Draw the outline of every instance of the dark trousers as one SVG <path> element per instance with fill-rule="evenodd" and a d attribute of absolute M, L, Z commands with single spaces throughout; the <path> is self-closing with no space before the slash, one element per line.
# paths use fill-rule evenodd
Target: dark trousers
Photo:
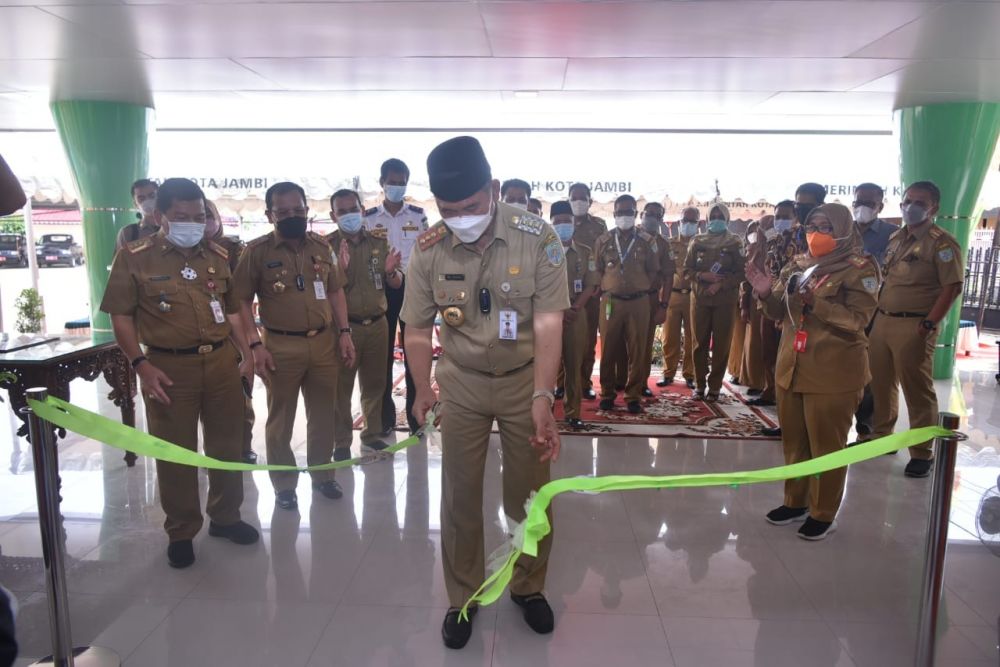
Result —
<path fill-rule="evenodd" d="M 405 279 L 399 290 L 386 286 L 387 308 L 386 316 L 388 327 L 388 359 L 385 390 L 383 395 L 382 412 L 382 431 L 394 430 L 396 423 L 396 413 L 395 404 L 392 397 L 393 387 L 393 381 L 394 351 L 397 339 L 397 322 L 400 332 L 405 332 L 405 323 L 399 320 L 399 314 L 402 307 L 405 289 Z M 419 428 L 411 413 L 415 391 L 412 376 L 404 354 L 404 364 L 406 399 L 406 410 L 407 422 L 412 432 Z"/>
<path fill-rule="evenodd" d="M 870 383 L 864 387 L 863 397 L 859 405 L 855 414 L 856 428 L 859 436 L 869 435 L 873 432 L 874 401 Z M 870 335 L 874 321 L 874 319 L 869 324 L 865 331 L 866 335 Z"/>

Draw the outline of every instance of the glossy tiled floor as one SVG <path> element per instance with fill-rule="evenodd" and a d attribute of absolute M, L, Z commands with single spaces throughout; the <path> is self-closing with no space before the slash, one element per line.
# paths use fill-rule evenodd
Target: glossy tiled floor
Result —
<path fill-rule="evenodd" d="M 277 511 L 266 474 L 246 475 L 245 518 L 264 530 L 260 544 L 245 548 L 199 536 L 196 566 L 177 572 L 166 565 L 154 470 L 145 460 L 127 470 L 118 451 L 71 436 L 61 447 L 73 631 L 76 641 L 113 647 L 131 667 L 459 665 L 536 666 L 636 665 L 809 667 L 912 665 L 929 482 L 903 478 L 904 453 L 852 467 L 838 533 L 822 544 L 797 540 L 794 527 L 777 528 L 764 523 L 762 513 L 781 502 L 779 485 L 562 496 L 554 502 L 556 536 L 547 589 L 558 627 L 550 638 L 531 634 L 508 599 L 479 614 L 473 638 L 463 652 L 446 651 L 440 640 L 440 622 L 447 604 L 440 570 L 439 513 L 440 455 L 434 442 L 339 475 L 347 495 L 339 502 L 312 497 L 306 479 L 300 485 L 300 513 Z M 1000 562 L 976 538 L 974 516 L 980 499 L 999 473 L 1000 390 L 993 376 L 997 366 L 985 362 L 961 362 L 960 392 L 944 381 L 938 387 L 943 406 L 968 404 L 971 440 L 962 448 L 947 570 L 946 611 L 938 664 L 953 667 L 996 667 L 996 623 L 1000 613 Z M 778 443 L 758 441 L 568 437 L 553 475 L 697 473 L 766 467 L 782 462 Z M 48 629 L 30 455 L 9 433 L 0 434 L 0 455 L 11 464 L 0 473 L 0 581 L 19 598 L 18 632 L 25 664 L 48 651 Z M 485 483 L 488 549 L 500 544 L 500 462 L 494 441 Z M 74 403 L 114 416 L 116 410 L 100 399 L 107 387 L 79 382 L 73 385 Z M 304 431 L 300 422 L 295 441 L 301 447 Z"/>

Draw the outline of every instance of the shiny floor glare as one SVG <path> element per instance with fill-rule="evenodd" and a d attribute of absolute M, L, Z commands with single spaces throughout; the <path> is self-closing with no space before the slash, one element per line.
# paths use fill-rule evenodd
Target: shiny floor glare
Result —
<path fill-rule="evenodd" d="M 781 502 L 781 485 L 630 491 L 595 495 L 567 494 L 554 500 L 555 538 L 546 591 L 556 614 L 556 632 L 548 637 L 533 635 L 507 597 L 478 615 L 470 644 L 457 653 L 443 648 L 439 627 L 447 605 L 441 571 L 439 519 L 441 466 L 438 440 L 337 474 L 346 496 L 334 502 L 312 493 L 306 476 L 299 482 L 299 512 L 277 510 L 267 473 L 245 474 L 244 519 L 262 529 L 262 542 L 247 548 L 201 535 L 195 540 L 197 564 L 181 572 L 167 567 L 154 464 L 145 460 L 127 469 L 118 450 L 71 435 L 60 447 L 73 640 L 111 647 L 131 666 L 497 665 L 609 665 L 880 667 L 912 665 L 930 481 L 904 478 L 905 451 L 851 467 L 838 532 L 819 544 L 797 539 L 796 526 L 771 527 L 762 516 Z M 997 483 L 1000 416 L 995 362 L 961 361 L 957 391 L 951 381 L 937 383 L 942 408 L 967 406 L 969 439 L 960 450 L 949 542 L 945 602 L 938 665 L 996 667 L 996 623 L 1000 613 L 1000 559 L 981 544 L 976 517 L 982 497 Z M 18 597 L 19 667 L 49 652 L 49 635 L 30 450 L 13 436 L 17 422 L 7 411 L 10 425 L 0 437 L 0 455 L 8 464 L 0 474 L 0 582 Z M 783 462 L 777 441 L 568 437 L 552 476 L 701 473 L 766 468 Z M 494 434 L 485 477 L 485 535 L 489 551 L 503 541 L 499 444 Z M 104 384 L 73 383 L 74 403 L 115 417 Z M 263 454 L 264 392 L 258 385 L 255 447 Z M 304 460 L 304 414 L 301 410 L 293 444 Z"/>

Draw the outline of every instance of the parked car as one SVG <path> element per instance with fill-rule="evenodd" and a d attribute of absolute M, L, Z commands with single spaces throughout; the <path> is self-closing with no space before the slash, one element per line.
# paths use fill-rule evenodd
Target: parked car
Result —
<path fill-rule="evenodd" d="M 64 264 L 70 266 L 75 266 L 84 264 L 83 250 L 80 245 L 75 242 L 73 236 L 68 234 L 48 234 L 42 236 L 36 249 L 36 260 L 40 266 L 50 266 L 58 264 Z"/>
<path fill-rule="evenodd" d="M 0 267 L 23 267 L 28 265 L 26 238 L 23 234 L 0 234 Z"/>

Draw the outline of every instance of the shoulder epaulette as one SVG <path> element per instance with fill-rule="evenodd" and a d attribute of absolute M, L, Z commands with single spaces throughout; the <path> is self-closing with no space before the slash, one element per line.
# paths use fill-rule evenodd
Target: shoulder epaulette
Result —
<path fill-rule="evenodd" d="M 424 213 L 424 209 L 418 206 L 412 204 L 408 204 L 407 207 L 411 210 L 417 213 Z"/>
<path fill-rule="evenodd" d="M 136 254 L 144 251 L 154 246 L 154 242 L 152 237 L 145 237 L 145 238 L 130 242 L 126 244 L 126 247 L 131 254 Z"/>
<path fill-rule="evenodd" d="M 207 245 L 208 249 L 218 255 L 224 259 L 228 259 L 229 255 L 229 251 L 224 247 L 220 244 L 213 240 L 209 240 L 206 245 Z"/>
<path fill-rule="evenodd" d="M 268 241 L 271 237 L 272 233 L 269 233 L 258 237 L 248 242 L 246 246 L 248 250 L 256 247 Z"/>
<path fill-rule="evenodd" d="M 935 224 L 932 224 L 929 230 L 929 234 L 931 238 L 936 240 L 941 238 L 947 235 L 947 232 Z"/>
<path fill-rule="evenodd" d="M 377 213 L 378 209 L 378 207 L 374 207 L 372 208 L 366 209 L 363 214 L 364 217 L 368 217 L 373 215 Z"/>
<path fill-rule="evenodd" d="M 595 216 L 591 215 L 589 219 L 592 222 L 607 226 L 605 220 L 602 218 Z"/>
<path fill-rule="evenodd" d="M 849 260 L 852 265 L 860 269 L 865 268 L 870 266 L 874 266 L 874 261 L 870 256 L 865 256 L 855 255 Z"/>
<path fill-rule="evenodd" d="M 544 228 L 545 220 L 533 214 L 526 212 L 511 216 L 510 223 L 514 228 L 524 232 L 538 236 Z"/>
<path fill-rule="evenodd" d="M 636 231 L 638 231 L 639 238 L 649 243 L 653 242 L 655 240 L 652 235 L 644 230 L 640 229 Z"/>
<path fill-rule="evenodd" d="M 444 223 L 437 223 L 428 230 L 419 236 L 417 240 L 419 246 L 421 250 L 425 250 L 433 246 L 449 235 L 449 231 L 447 227 Z"/>
<path fill-rule="evenodd" d="M 309 238 L 313 240 L 321 243 L 327 245 L 329 245 L 327 238 L 320 234 L 315 232 L 309 231 L 307 233 Z"/>
<path fill-rule="evenodd" d="M 331 247 L 335 247 L 334 241 L 334 237 L 339 234 L 339 230 L 335 230 L 328 235 L 324 239 Z"/>

